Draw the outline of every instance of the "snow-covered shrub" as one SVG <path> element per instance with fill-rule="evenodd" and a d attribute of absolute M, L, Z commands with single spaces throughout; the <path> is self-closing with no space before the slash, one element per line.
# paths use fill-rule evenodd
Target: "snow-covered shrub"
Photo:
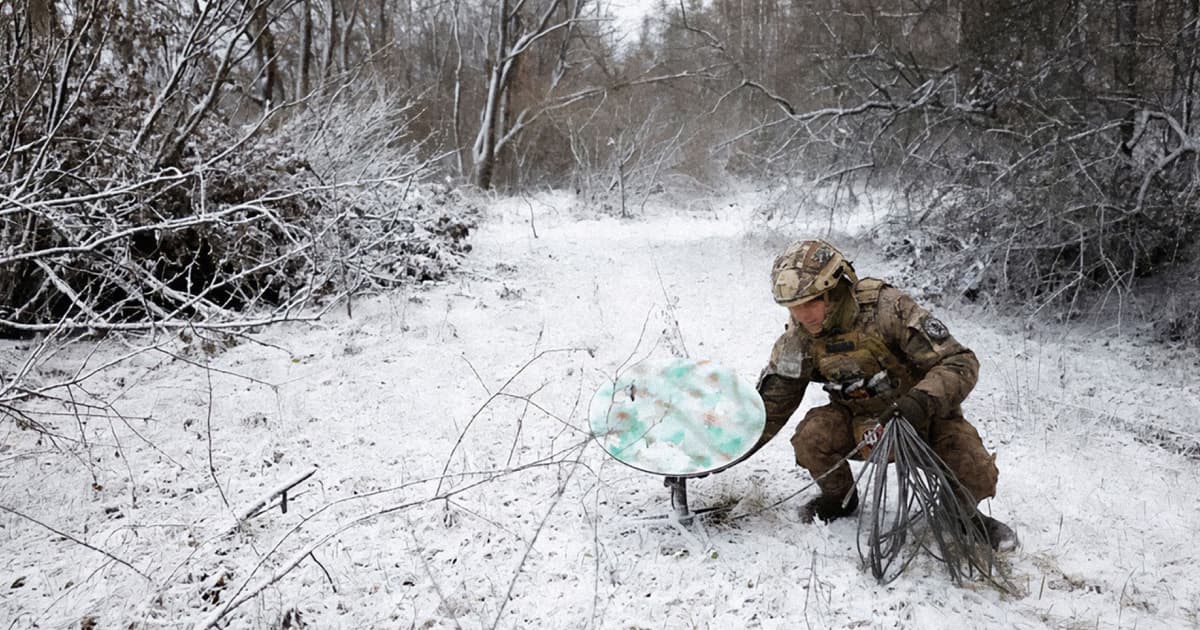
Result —
<path fill-rule="evenodd" d="M 219 8 L 238 5 L 225 0 L 192 16 L 128 10 L 118 3 L 102 1 L 70 19 L 52 20 L 46 29 L 17 30 L 0 44 L 0 62 L 11 88 L 0 102 L 0 165 L 7 177 L 0 177 L 0 335 L 26 334 L 60 327 L 94 330 L 234 320 L 255 306 L 280 315 L 321 296 L 341 294 L 383 281 L 437 279 L 451 269 L 471 226 L 471 209 L 448 193 L 420 186 L 419 143 L 407 136 L 409 107 L 386 98 L 359 98 L 348 88 L 284 110 L 246 98 L 256 68 L 237 65 L 246 44 L 204 35 L 230 27 Z M 187 54 L 154 43 L 159 40 L 179 45 Z"/>
<path fill-rule="evenodd" d="M 20 403 L 33 396 L 26 386 L 54 348 L 85 336 L 116 331 L 257 324 L 314 314 L 344 296 L 402 283 L 441 279 L 457 266 L 474 221 L 474 205 L 452 191 L 428 184 L 419 142 L 408 135 L 409 108 L 370 89 L 328 89 L 284 108 L 255 97 L 257 70 L 251 44 L 238 34 L 257 18 L 234 0 L 215 0 L 179 14 L 165 5 L 140 11 L 138 5 L 104 0 L 47 22 L 46 29 L 17 23 L 24 16 L 0 10 L 0 77 L 0 226 L 0 337 L 39 336 L 10 378 L 0 381 L 0 418 L 21 417 Z M 67 385 L 69 376 L 53 375 L 38 382 L 48 390 Z"/>
<path fill-rule="evenodd" d="M 1134 301 L 1143 320 L 1148 321 L 1154 336 L 1173 344 L 1180 343 L 1200 347 L 1200 313 L 1195 306 L 1200 303 L 1200 243 L 1194 242 L 1183 247 L 1188 250 L 1185 256 L 1191 261 L 1166 273 L 1138 282 L 1133 291 L 1137 297 Z"/>
<path fill-rule="evenodd" d="M 1183 156 L 1164 164 L 1162 159 L 1174 149 L 1170 146 L 1123 155 L 1117 136 L 1093 132 L 1094 124 L 1080 119 L 1076 125 L 1035 129 L 1021 128 L 1002 144 L 981 136 L 975 152 L 961 155 L 950 179 L 931 186 L 927 209 L 915 227 L 920 235 L 909 240 L 915 265 L 936 265 L 968 298 L 983 293 L 1013 303 L 1028 304 L 1073 317 L 1111 293 L 1129 292 L 1137 279 L 1171 272 L 1189 262 L 1189 251 L 1181 246 L 1200 237 L 1200 226 L 1191 215 L 1200 204 L 1200 179 L 1196 175 L 1196 157 Z"/>

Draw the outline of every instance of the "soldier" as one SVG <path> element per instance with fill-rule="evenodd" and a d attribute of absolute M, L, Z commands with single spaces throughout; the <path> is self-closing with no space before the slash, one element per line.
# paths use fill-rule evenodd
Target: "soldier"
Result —
<path fill-rule="evenodd" d="M 771 277 L 775 301 L 790 311 L 790 322 L 776 343 L 757 387 L 766 406 L 766 430 L 754 450 L 760 448 L 783 427 L 800 404 L 809 381 L 823 383 L 831 402 L 809 410 L 791 438 L 796 461 L 816 478 L 832 469 L 831 473 L 817 481 L 822 494 L 801 508 L 801 519 L 810 523 L 814 517 L 826 522 L 855 513 L 859 502 L 850 468 L 843 458 L 866 459 L 870 447 L 854 452 L 866 435 L 878 436 L 884 424 L 899 416 L 907 420 L 945 463 L 966 490 L 960 497 L 972 507 L 995 494 L 998 470 L 974 427 L 964 419 L 960 405 L 977 382 L 979 364 L 973 352 L 954 339 L 944 324 L 902 292 L 880 280 L 857 277 L 851 265 L 835 247 L 818 239 L 794 243 L 774 261 Z M 1008 526 L 975 510 L 976 523 L 998 551 L 1016 548 L 1018 538 Z"/>

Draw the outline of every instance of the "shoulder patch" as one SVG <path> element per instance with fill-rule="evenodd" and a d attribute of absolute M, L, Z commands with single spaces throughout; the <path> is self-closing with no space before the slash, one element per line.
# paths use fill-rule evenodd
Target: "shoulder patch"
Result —
<path fill-rule="evenodd" d="M 805 376 L 807 347 L 804 336 L 798 333 L 793 326 L 789 331 L 780 336 L 777 340 L 773 348 L 767 372 L 791 378 L 801 378 Z"/>
<path fill-rule="evenodd" d="M 949 332 L 945 325 L 938 319 L 929 314 L 921 322 L 921 329 L 932 341 L 942 341 L 949 337 Z"/>

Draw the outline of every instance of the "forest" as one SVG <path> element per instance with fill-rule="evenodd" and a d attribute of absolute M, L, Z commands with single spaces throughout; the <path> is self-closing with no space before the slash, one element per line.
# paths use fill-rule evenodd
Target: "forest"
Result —
<path fill-rule="evenodd" d="M 166 3 L 143 0 L 19 0 L 0 7 L 0 243 L 0 335 L 65 339 L 116 331 L 244 326 L 313 316 L 310 307 L 446 274 L 465 251 L 478 212 L 471 193 L 566 189 L 600 211 L 633 217 L 652 194 L 709 194 L 730 181 L 757 182 L 787 191 L 762 213 L 784 225 L 793 207 L 817 205 L 844 212 L 866 194 L 882 195 L 897 231 L 877 236 L 882 247 L 955 297 L 1011 306 L 1064 321 L 1092 315 L 1143 318 L 1163 340 L 1193 342 L 1200 327 L 1195 310 L 1200 146 L 1196 108 L 1200 95 L 1200 0 L 984 0 L 733 0 L 662 2 L 645 13 L 638 28 L 618 27 L 607 4 L 584 0 L 220 0 Z M 436 192 L 419 203 L 409 194 L 418 186 Z M 8 378 L 2 400 L 21 398 Z"/>

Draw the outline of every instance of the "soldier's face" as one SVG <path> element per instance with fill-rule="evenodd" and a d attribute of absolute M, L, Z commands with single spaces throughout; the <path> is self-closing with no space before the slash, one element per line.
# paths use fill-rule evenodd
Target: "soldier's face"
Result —
<path fill-rule="evenodd" d="M 801 304 L 788 307 L 792 317 L 802 325 L 810 334 L 815 335 L 820 333 L 827 313 L 828 304 L 826 296 L 822 296 Z"/>

